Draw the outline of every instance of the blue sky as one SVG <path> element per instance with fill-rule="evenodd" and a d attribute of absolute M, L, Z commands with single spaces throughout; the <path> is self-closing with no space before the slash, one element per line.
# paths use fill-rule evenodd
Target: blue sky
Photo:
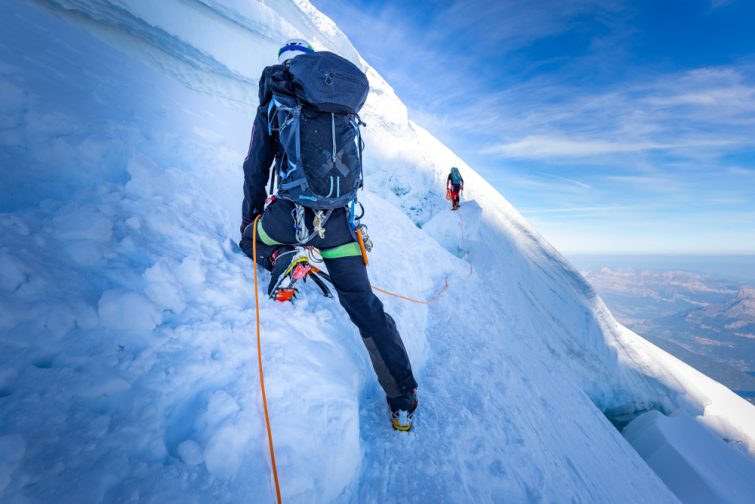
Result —
<path fill-rule="evenodd" d="M 748 0 L 659 0 L 655 1 L 569 0 L 435 0 L 431 1 L 313 0 L 313 4 L 337 23 L 368 62 L 384 76 L 409 108 L 411 117 L 452 148 L 485 177 L 563 252 L 755 253 L 755 2 Z"/>

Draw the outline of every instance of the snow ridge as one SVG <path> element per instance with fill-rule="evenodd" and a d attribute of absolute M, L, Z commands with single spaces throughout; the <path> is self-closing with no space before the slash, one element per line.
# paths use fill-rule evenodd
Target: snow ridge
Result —
<path fill-rule="evenodd" d="M 257 382 L 251 264 L 236 246 L 243 155 L 256 102 L 256 80 L 285 38 L 300 37 L 350 58 L 367 70 L 373 88 L 366 106 L 366 221 L 375 244 L 369 272 L 375 285 L 416 298 L 430 298 L 447 279 L 450 287 L 435 305 L 419 306 L 388 297 L 382 298 L 401 331 L 421 385 L 417 429 L 407 435 L 390 431 L 385 406 L 357 332 L 338 305 L 309 291 L 293 306 L 263 301 L 261 319 L 268 394 L 284 498 L 298 502 L 467 501 L 675 502 L 676 497 L 607 419 L 629 420 L 646 409 L 681 415 L 715 436 L 725 453 L 733 444 L 754 455 L 754 407 L 617 324 L 587 282 L 484 179 L 408 117 L 408 112 L 387 83 L 365 63 L 337 27 L 305 1 L 241 1 L 42 0 L 0 5 L 1 185 L 11 188 L 0 203 L 0 370 L 0 501 L 264 501 L 273 498 Z M 460 213 L 447 212 L 442 190 L 449 166 L 460 166 L 469 189 Z M 753 459 L 740 453 L 745 468 Z"/>

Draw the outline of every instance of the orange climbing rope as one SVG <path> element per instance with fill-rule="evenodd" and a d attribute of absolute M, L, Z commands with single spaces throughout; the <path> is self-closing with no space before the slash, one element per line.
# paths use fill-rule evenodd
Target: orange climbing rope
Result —
<path fill-rule="evenodd" d="M 423 304 L 427 305 L 435 303 L 449 286 L 447 277 L 445 278 L 443 287 L 438 292 L 433 299 L 425 301 L 417 300 L 394 293 L 371 284 L 372 289 L 394 297 L 418 304 Z M 466 255 L 466 249 L 464 235 L 464 225 L 462 216 L 459 212 L 459 215 L 461 230 L 461 249 Z M 469 276 L 472 276 L 473 268 L 470 262 L 470 267 Z M 366 257 L 366 253 L 362 248 L 363 256 Z M 364 263 L 367 264 L 366 258 Z"/>
<path fill-rule="evenodd" d="M 256 321 L 257 349 L 261 392 L 269 445 L 272 469 L 273 473 L 277 500 L 279 504 L 282 502 L 276 463 L 272 433 L 267 405 L 263 371 L 261 348 L 261 340 L 260 317 L 258 289 L 256 244 L 257 224 L 261 216 L 257 216 L 253 223 L 253 238 L 252 242 L 253 246 L 254 282 L 255 299 Z"/>
<path fill-rule="evenodd" d="M 421 300 L 417 300 L 394 293 L 381 288 L 371 284 L 372 289 L 394 297 L 418 304 L 423 304 L 428 305 L 437 302 L 440 297 L 443 293 L 448 287 L 448 283 L 446 278 L 443 286 L 435 296 L 433 299 L 425 301 Z"/>

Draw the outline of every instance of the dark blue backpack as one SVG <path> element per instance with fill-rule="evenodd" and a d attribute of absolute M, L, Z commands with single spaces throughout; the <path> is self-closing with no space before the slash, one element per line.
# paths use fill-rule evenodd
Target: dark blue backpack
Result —
<path fill-rule="evenodd" d="M 369 85 L 366 75 L 348 60 L 329 52 L 318 52 L 298 56 L 289 61 L 285 69 L 275 73 L 271 79 L 272 99 L 268 107 L 268 127 L 270 133 L 277 132 L 285 154 L 278 166 L 278 195 L 307 207 L 318 209 L 332 209 L 346 206 L 355 199 L 357 190 L 362 187 L 362 156 L 363 144 L 359 127 L 363 124 L 358 115 L 367 97 Z"/>

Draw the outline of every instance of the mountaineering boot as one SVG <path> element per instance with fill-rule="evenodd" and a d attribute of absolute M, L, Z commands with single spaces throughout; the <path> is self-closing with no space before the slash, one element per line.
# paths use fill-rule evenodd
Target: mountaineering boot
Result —
<path fill-rule="evenodd" d="M 290 301 L 296 295 L 296 290 L 295 286 L 296 282 L 307 277 L 311 269 L 306 250 L 300 247 L 288 250 L 282 249 L 276 250 L 273 255 L 273 260 L 274 264 L 268 289 L 268 294 L 270 298 L 279 301 Z"/>
<path fill-rule="evenodd" d="M 401 431 L 409 431 L 412 426 L 412 417 L 417 407 L 418 402 L 415 388 L 411 391 L 395 398 L 386 398 L 391 411 L 393 429 Z"/>

